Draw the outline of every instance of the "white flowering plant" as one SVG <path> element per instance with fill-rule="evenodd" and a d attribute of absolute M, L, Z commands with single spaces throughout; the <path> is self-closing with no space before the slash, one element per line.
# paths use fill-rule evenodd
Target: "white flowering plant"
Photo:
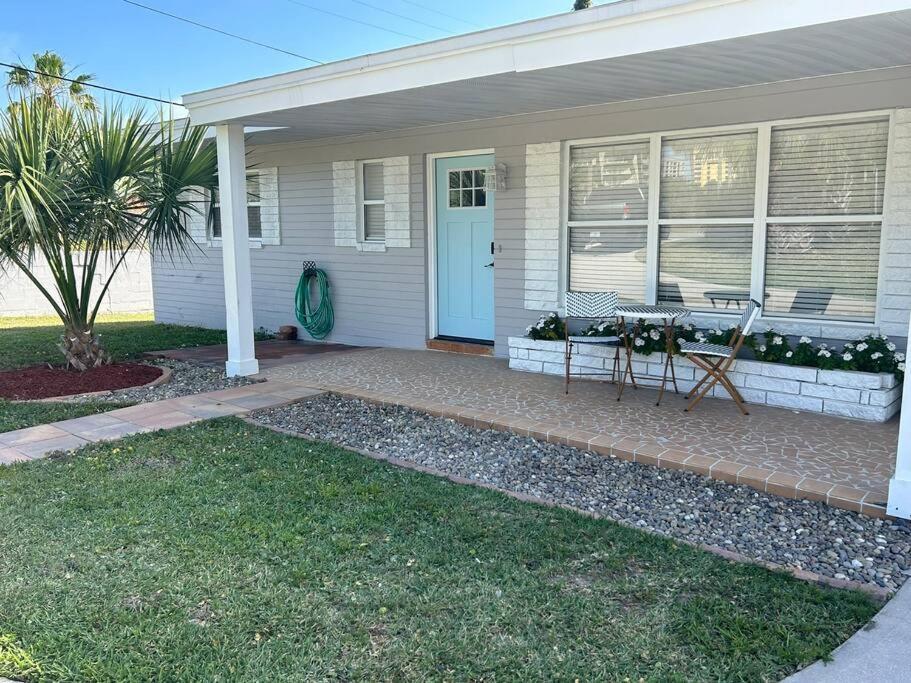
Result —
<path fill-rule="evenodd" d="M 879 373 L 892 373 L 901 381 L 905 367 L 905 357 L 885 335 L 869 335 L 854 342 L 846 342 L 840 350 L 823 342 L 817 344 L 809 337 L 802 335 L 792 347 L 787 335 L 771 329 L 763 333 L 751 335 L 745 339 L 745 345 L 751 348 L 757 360 L 791 365 Z M 632 343 L 635 352 L 645 356 L 666 351 L 664 327 L 644 320 L 639 320 L 635 326 L 631 325 L 624 331 L 631 335 L 635 332 Z M 691 324 L 677 324 L 674 329 L 674 350 L 679 353 L 681 341 L 686 341 L 730 345 L 737 325 L 725 329 L 697 329 Z M 565 339 L 565 323 L 555 312 L 541 317 L 537 323 L 527 328 L 526 333 L 532 339 L 556 341 Z M 624 336 L 615 321 L 595 321 L 580 332 L 586 336 Z"/>
<path fill-rule="evenodd" d="M 565 339 L 565 325 L 563 320 L 555 313 L 551 312 L 540 317 L 537 323 L 526 328 L 526 335 L 533 340 L 537 340 L 556 341 Z"/>
<path fill-rule="evenodd" d="M 852 356 L 850 369 L 876 373 L 887 372 L 898 372 L 897 365 L 904 360 L 904 354 L 896 352 L 896 345 L 890 342 L 886 335 L 869 335 L 856 342 L 851 349 L 846 344 L 846 349 L 850 351 Z"/>
<path fill-rule="evenodd" d="M 752 347 L 757 360 L 772 362 L 780 362 L 792 365 L 815 367 L 828 370 L 846 370 L 877 373 L 893 373 L 900 381 L 904 372 L 904 354 L 896 351 L 896 345 L 890 342 L 886 335 L 869 335 L 855 341 L 845 343 L 840 350 L 825 343 L 814 344 L 811 338 L 804 336 L 800 337 L 795 347 L 789 347 L 787 336 L 770 329 L 759 338 L 755 335 L 746 343 Z"/>
<path fill-rule="evenodd" d="M 814 364 L 817 356 L 817 350 L 811 338 L 807 336 L 801 336 L 795 346 L 790 352 L 791 355 L 786 354 L 785 362 L 795 365 L 806 366 L 810 366 Z"/>
<path fill-rule="evenodd" d="M 745 340 L 745 343 L 752 348 L 757 359 L 761 361 L 784 363 L 791 362 L 793 358 L 793 353 L 789 343 L 787 337 L 772 330 L 768 330 L 763 334 L 762 341 L 758 340 L 756 335 L 752 335 Z M 790 351 L 792 356 L 787 356 Z"/>

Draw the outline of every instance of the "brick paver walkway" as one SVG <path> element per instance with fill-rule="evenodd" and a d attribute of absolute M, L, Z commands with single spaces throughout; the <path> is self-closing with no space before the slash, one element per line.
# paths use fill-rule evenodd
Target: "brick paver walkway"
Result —
<path fill-rule="evenodd" d="M 742 483 L 780 495 L 824 500 L 836 506 L 882 516 L 887 489 L 894 466 L 898 420 L 877 424 L 765 406 L 750 406 L 750 416 L 741 416 L 729 400 L 705 399 L 693 413 L 683 413 L 684 398 L 668 394 L 660 407 L 654 405 L 656 394 L 652 389 L 626 390 L 621 403 L 616 401 L 616 387 L 594 382 L 574 382 L 569 396 L 564 395 L 562 378 L 508 370 L 506 360 L 426 351 L 377 349 L 341 354 L 327 354 L 264 370 L 264 377 L 387 403 L 403 405 L 481 426 L 492 426 L 625 458 L 668 467 L 687 469 L 728 481 Z"/>
<path fill-rule="evenodd" d="M 66 420 L 0 434 L 0 465 L 41 458 L 52 452 L 73 449 L 95 442 L 118 439 L 129 435 L 161 429 L 170 429 L 206 419 L 230 415 L 242 415 L 256 409 L 283 405 L 321 392 L 317 390 L 276 381 L 269 381 L 261 383 L 185 397 L 137 405 L 104 413 Z"/>

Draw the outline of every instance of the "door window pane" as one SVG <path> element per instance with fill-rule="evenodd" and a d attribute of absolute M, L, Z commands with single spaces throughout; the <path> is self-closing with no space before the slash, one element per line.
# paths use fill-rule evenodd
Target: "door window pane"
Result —
<path fill-rule="evenodd" d="M 449 208 L 470 208 L 486 206 L 486 192 L 484 188 L 486 169 L 470 169 L 472 170 L 448 171 L 448 184 L 449 188 L 448 203 Z"/>

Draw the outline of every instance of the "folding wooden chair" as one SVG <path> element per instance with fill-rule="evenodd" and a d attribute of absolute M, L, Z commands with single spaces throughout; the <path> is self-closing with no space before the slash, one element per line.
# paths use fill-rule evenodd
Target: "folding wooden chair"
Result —
<path fill-rule="evenodd" d="M 571 372 L 571 361 L 574 346 L 584 344 L 615 346 L 612 372 L 580 371 L 574 374 L 590 376 L 611 374 L 611 381 L 616 381 L 620 368 L 620 336 L 594 336 L 572 335 L 568 332 L 572 321 L 609 321 L 614 319 L 619 300 L 618 292 L 614 291 L 588 292 L 571 292 L 566 292 L 566 310 L 565 321 L 566 325 L 565 370 L 565 393 L 568 395 Z"/>
<path fill-rule="evenodd" d="M 718 384 L 724 387 L 744 415 L 748 414 L 743 398 L 726 374 L 743 344 L 761 310 L 761 304 L 751 298 L 742 315 L 729 346 L 717 344 L 684 341 L 680 343 L 681 353 L 698 366 L 706 370 L 706 374 L 687 395 L 686 398 L 694 397 L 685 410 L 691 410 Z"/>

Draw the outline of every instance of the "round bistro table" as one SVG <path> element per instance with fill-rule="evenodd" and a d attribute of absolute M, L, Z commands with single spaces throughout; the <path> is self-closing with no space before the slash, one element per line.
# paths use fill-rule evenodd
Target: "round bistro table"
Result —
<path fill-rule="evenodd" d="M 623 340 L 626 353 L 626 366 L 619 383 L 617 400 L 620 401 L 628 376 L 633 387 L 638 387 L 632 366 L 633 343 L 638 334 L 640 320 L 663 320 L 666 342 L 666 356 L 663 375 L 660 384 L 659 396 L 656 405 L 660 405 L 667 383 L 669 373 L 675 393 L 679 393 L 677 386 L 673 363 L 674 349 L 673 331 L 676 320 L 690 315 L 690 310 L 684 307 L 635 304 L 621 304 L 616 310 L 616 315 L 618 319 L 618 328 L 623 331 Z M 632 334 L 627 333 L 626 320 L 634 319 Z"/>

